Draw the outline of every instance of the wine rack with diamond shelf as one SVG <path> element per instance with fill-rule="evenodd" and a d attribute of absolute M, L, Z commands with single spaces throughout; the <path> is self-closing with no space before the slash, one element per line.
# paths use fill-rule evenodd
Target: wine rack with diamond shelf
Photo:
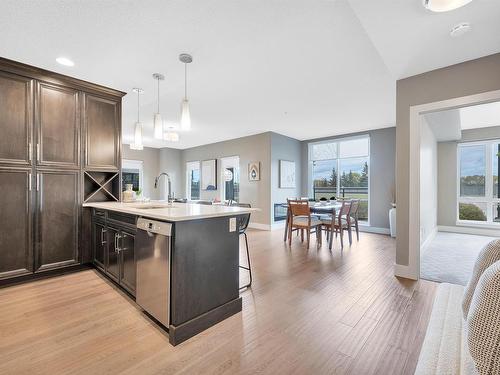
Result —
<path fill-rule="evenodd" d="M 90 202 L 113 201 L 120 201 L 120 173 L 115 171 L 106 172 L 104 171 L 85 171 L 84 174 L 84 198 L 83 196 L 84 203 Z"/>

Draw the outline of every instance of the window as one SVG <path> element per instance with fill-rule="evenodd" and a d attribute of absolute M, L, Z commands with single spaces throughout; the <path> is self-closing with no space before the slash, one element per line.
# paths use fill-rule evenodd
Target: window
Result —
<path fill-rule="evenodd" d="M 186 162 L 186 188 L 187 198 L 190 200 L 200 200 L 200 161 L 194 161 L 192 162 Z"/>
<path fill-rule="evenodd" d="M 458 221 L 463 223 L 484 224 L 493 224 L 500 223 L 500 194 L 498 181 L 499 171 L 500 147 L 500 141 L 486 141 L 484 142 L 464 143 L 458 145 L 458 184 L 457 215 Z"/>
<path fill-rule="evenodd" d="M 369 194 L 369 136 L 356 137 L 315 143 L 309 144 L 309 157 L 311 176 L 310 186 L 312 186 L 312 195 L 316 201 L 324 198 L 329 199 L 334 197 L 339 198 L 356 199 L 360 199 L 359 220 L 368 221 Z"/>
<path fill-rule="evenodd" d="M 133 190 L 136 192 L 142 191 L 143 185 L 143 161 L 139 160 L 134 160 L 122 159 L 122 189 L 124 190 L 126 189 L 126 185 L 131 184 L 133 185 Z"/>

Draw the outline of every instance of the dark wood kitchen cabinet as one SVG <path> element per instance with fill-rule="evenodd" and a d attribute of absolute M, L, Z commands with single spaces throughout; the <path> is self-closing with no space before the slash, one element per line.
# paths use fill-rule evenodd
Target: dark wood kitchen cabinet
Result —
<path fill-rule="evenodd" d="M 136 284 L 135 238 L 136 232 L 135 224 L 137 217 L 130 215 L 116 215 L 109 211 L 105 214 L 101 211 L 93 210 L 92 218 L 93 236 L 92 247 L 93 261 L 95 266 L 106 274 L 111 279 L 118 284 L 129 293 L 135 296 Z"/>
<path fill-rule="evenodd" d="M 0 70 L 0 128 L 2 133 L 0 139 L 0 163 L 28 165 L 31 163 L 32 150 L 31 146 L 32 140 L 33 86 L 33 80 L 29 78 L 5 72 Z"/>
<path fill-rule="evenodd" d="M 84 94 L 84 118 L 86 135 L 85 140 L 86 144 L 85 163 L 85 168 L 98 170 L 103 169 L 119 169 L 121 163 L 119 159 L 120 152 L 121 100 L 111 99 L 93 95 Z"/>
<path fill-rule="evenodd" d="M 107 240 L 107 248 L 105 262 L 105 271 L 108 276 L 118 283 L 120 276 L 120 271 L 119 258 L 118 254 L 119 244 L 118 246 L 120 232 L 119 229 L 107 226 L 106 230 Z"/>
<path fill-rule="evenodd" d="M 36 153 L 37 165 L 44 166 L 48 166 L 78 168 L 80 163 L 80 143 L 79 92 L 74 89 L 61 86 L 44 83 L 38 83 L 35 98 L 35 121 L 37 132 Z"/>
<path fill-rule="evenodd" d="M 36 247 L 35 272 L 77 264 L 79 263 L 78 255 L 79 213 L 80 209 L 79 198 L 79 172 L 68 170 L 46 170 L 37 172 L 36 179 L 37 202 L 36 219 Z"/>
<path fill-rule="evenodd" d="M 90 219 L 84 221 L 81 207 L 85 193 L 95 201 L 120 199 L 120 177 L 121 155 L 121 99 L 126 93 L 0 57 L 0 191 L 0 285 L 77 268 L 92 261 L 90 251 L 92 239 Z M 93 263 L 104 267 L 107 254 L 103 253 Z M 102 182 L 99 173 L 104 175 Z"/>
<path fill-rule="evenodd" d="M 32 231 L 32 214 L 31 193 L 30 186 L 32 182 L 32 178 L 31 169 L 0 167 L 0 226 L 1 230 L 0 241 L 0 279 L 2 279 L 29 274 L 33 272 L 33 256 L 31 235 Z"/>
<path fill-rule="evenodd" d="M 119 253 L 120 261 L 120 283 L 127 291 L 133 295 L 135 295 L 136 283 L 136 266 L 134 246 L 135 246 L 135 233 L 132 233 L 125 230 L 121 230 L 120 249 Z"/>

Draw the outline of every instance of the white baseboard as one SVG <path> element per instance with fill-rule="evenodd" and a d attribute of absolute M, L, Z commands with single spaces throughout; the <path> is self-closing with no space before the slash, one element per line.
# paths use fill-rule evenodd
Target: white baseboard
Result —
<path fill-rule="evenodd" d="M 413 280 L 418 280 L 419 276 L 417 271 L 416 273 L 416 270 L 412 269 L 412 267 L 404 265 L 394 264 L 394 272 L 395 276 L 396 276 Z"/>
<path fill-rule="evenodd" d="M 438 227 L 436 226 L 427 237 L 420 247 L 420 253 L 422 254 L 423 252 L 426 248 L 432 241 L 436 236 L 438 231 Z"/>
<path fill-rule="evenodd" d="M 374 233 L 379 234 L 390 235 L 390 229 L 388 228 L 373 227 L 371 226 L 360 225 L 358 229 L 362 232 Z"/>
<path fill-rule="evenodd" d="M 456 233 L 463 234 L 480 235 L 497 237 L 500 236 L 500 231 L 498 230 L 486 228 L 481 228 L 461 226 L 442 226 L 438 226 L 438 231 Z"/>

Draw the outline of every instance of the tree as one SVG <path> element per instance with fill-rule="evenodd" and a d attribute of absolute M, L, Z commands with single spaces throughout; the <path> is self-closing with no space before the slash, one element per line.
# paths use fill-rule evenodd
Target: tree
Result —
<path fill-rule="evenodd" d="M 360 177 L 359 186 L 366 187 L 368 186 L 368 164 L 369 163 L 365 162 L 363 167 L 362 172 Z"/>
<path fill-rule="evenodd" d="M 337 186 L 337 172 L 335 168 L 332 168 L 332 171 L 329 180 L 328 179 L 329 186 Z"/>

